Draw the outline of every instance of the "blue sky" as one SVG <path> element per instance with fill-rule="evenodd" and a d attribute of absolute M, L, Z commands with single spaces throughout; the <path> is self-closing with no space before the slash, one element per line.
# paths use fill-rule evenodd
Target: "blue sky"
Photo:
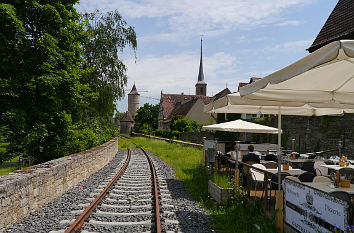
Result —
<path fill-rule="evenodd" d="M 142 0 L 138 1 L 126 0 L 81 0 L 77 7 L 80 12 L 92 12 L 96 7 L 102 11 L 118 10 L 129 25 L 136 29 L 138 43 L 137 60 L 132 52 L 127 50 L 120 58 L 128 65 L 128 84 L 126 88 L 128 94 L 135 81 L 138 91 L 141 90 L 141 106 L 146 102 L 154 104 L 159 102 L 161 89 L 164 93 L 176 93 L 195 94 L 195 86 L 198 74 L 200 54 L 200 36 L 203 35 L 203 54 L 204 76 L 207 83 L 207 95 L 212 96 L 227 86 L 232 92 L 237 91 L 238 82 L 247 82 L 250 77 L 263 77 L 290 64 L 308 54 L 306 50 L 312 43 L 336 4 L 338 0 L 187 0 Z M 117 109 L 121 112 L 127 111 L 127 97 L 117 103 Z"/>

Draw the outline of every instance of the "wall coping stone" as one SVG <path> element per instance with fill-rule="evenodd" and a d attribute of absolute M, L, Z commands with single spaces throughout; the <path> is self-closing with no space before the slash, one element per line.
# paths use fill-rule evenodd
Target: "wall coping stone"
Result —
<path fill-rule="evenodd" d="M 5 216 L 11 216 L 4 221 L 0 221 L 0 232 L 37 209 L 64 193 L 95 172 L 100 169 L 113 159 L 118 150 L 118 138 L 115 138 L 99 146 L 77 153 L 39 164 L 20 170 L 19 170 L 0 176 L 0 215 Z M 14 210 L 15 207 L 20 208 L 28 208 L 31 210 L 19 217 Z M 69 185 L 63 183 L 60 189 L 56 189 L 57 180 L 63 180 L 63 182 L 72 181 Z M 12 198 L 10 203 L 4 204 L 6 198 Z M 26 193 L 24 198 L 22 194 L 21 196 L 22 191 Z M 25 201 L 22 199 L 28 199 Z"/>

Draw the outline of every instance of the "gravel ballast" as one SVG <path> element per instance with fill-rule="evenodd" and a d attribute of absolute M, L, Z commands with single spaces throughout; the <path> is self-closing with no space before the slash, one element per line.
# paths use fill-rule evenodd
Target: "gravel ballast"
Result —
<path fill-rule="evenodd" d="M 62 230 L 63 226 L 59 221 L 71 219 L 74 217 L 71 211 L 83 209 L 77 205 L 87 203 L 87 198 L 92 197 L 92 193 L 96 191 L 101 184 L 117 167 L 121 167 L 125 160 L 127 154 L 126 150 L 119 150 L 117 154 L 111 162 L 75 187 L 71 189 L 62 196 L 55 199 L 44 207 L 33 213 L 21 220 L 16 224 L 6 229 L 4 232 L 16 232 L 20 233 L 27 232 L 32 233 L 46 232 Z M 173 210 L 174 214 L 169 217 L 169 214 L 162 213 L 165 218 L 178 220 L 178 228 L 174 227 L 165 222 L 163 226 L 169 231 L 178 232 L 215 232 L 209 228 L 209 222 L 211 218 L 208 212 L 199 206 L 197 202 L 192 199 L 183 183 L 174 176 L 174 170 L 164 162 L 147 150 L 154 163 L 159 177 L 166 185 L 163 189 L 167 188 L 171 195 L 170 200 L 167 204 L 174 206 Z M 110 231 L 109 228 L 102 228 L 103 232 L 118 232 L 116 231 Z M 117 231 L 120 232 L 130 232 L 128 231 Z"/>

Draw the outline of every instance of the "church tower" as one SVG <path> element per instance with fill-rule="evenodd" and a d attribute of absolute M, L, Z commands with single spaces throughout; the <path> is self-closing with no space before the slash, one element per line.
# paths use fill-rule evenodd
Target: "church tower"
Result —
<path fill-rule="evenodd" d="M 201 49 L 200 64 L 198 77 L 198 81 L 195 86 L 196 88 L 196 95 L 201 95 L 206 96 L 206 89 L 207 85 L 204 81 L 203 67 L 202 58 L 202 38 L 201 40 Z"/>
<path fill-rule="evenodd" d="M 128 95 L 128 110 L 133 119 L 134 119 L 137 113 L 137 109 L 139 108 L 140 99 L 140 95 L 137 90 L 135 84 L 135 82 L 132 88 L 132 89 Z"/>

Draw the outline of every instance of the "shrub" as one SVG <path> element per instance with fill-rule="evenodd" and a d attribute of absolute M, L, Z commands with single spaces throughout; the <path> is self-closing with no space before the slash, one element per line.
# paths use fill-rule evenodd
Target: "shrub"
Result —
<path fill-rule="evenodd" d="M 174 130 L 161 130 L 157 129 L 156 131 L 155 129 L 155 136 L 157 136 L 170 139 L 178 139 L 179 133 L 178 131 Z"/>

